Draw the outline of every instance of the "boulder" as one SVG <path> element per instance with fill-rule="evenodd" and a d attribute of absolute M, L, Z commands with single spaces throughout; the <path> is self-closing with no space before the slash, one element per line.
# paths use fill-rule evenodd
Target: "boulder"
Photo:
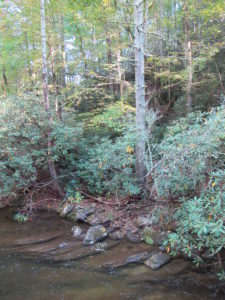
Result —
<path fill-rule="evenodd" d="M 170 261 L 170 259 L 169 255 L 165 253 L 160 251 L 152 255 L 149 259 L 145 261 L 145 265 L 148 267 L 149 267 L 154 270 L 159 268 Z"/>
<path fill-rule="evenodd" d="M 146 216 L 138 216 L 137 220 L 136 221 L 137 226 L 141 228 L 142 227 L 148 226 L 155 225 L 158 223 L 159 219 L 160 218 L 154 215 L 148 215 Z"/>
<path fill-rule="evenodd" d="M 89 246 L 87 245 L 92 245 L 105 239 L 107 236 L 108 235 L 106 230 L 104 226 L 100 225 L 95 226 L 91 227 L 90 227 L 86 234 L 86 235 L 83 241 L 83 245 Z"/>
<path fill-rule="evenodd" d="M 139 263 L 143 262 L 147 259 L 152 255 L 152 252 L 150 251 L 146 251 L 144 252 L 138 253 L 127 257 L 126 262 L 127 263 Z"/>
<path fill-rule="evenodd" d="M 69 203 L 68 203 L 64 205 L 60 213 L 60 217 L 64 218 L 68 214 L 73 210 L 74 206 L 73 204 Z"/>
<path fill-rule="evenodd" d="M 152 239 L 152 245 L 157 246 L 161 246 L 166 238 L 167 238 L 168 234 L 169 233 L 158 230 L 154 230 L 156 229 L 146 227 L 143 231 L 142 234 L 142 240 L 146 240 L 148 237 L 151 241 Z"/>
<path fill-rule="evenodd" d="M 89 216 L 93 214 L 95 212 L 95 208 L 93 207 L 87 208 L 83 208 L 79 207 L 74 210 L 71 211 L 67 216 L 67 218 L 75 222 L 79 221 L 82 222 L 86 223 L 90 223 L 89 220 Z"/>
<path fill-rule="evenodd" d="M 77 221 L 86 222 L 87 218 L 95 212 L 95 208 L 93 207 L 89 207 L 91 208 L 81 208 L 76 211 L 76 215 Z"/>
<path fill-rule="evenodd" d="M 71 230 L 73 234 L 73 236 L 77 238 L 81 236 L 83 232 L 82 228 L 78 226 L 73 226 Z"/>
<path fill-rule="evenodd" d="M 126 236 L 127 240 L 133 243 L 140 243 L 142 242 L 142 238 L 141 238 L 140 234 L 131 232 L 130 230 L 129 232 L 127 232 Z"/>
<path fill-rule="evenodd" d="M 126 235 L 126 231 L 121 229 L 122 230 L 113 231 L 115 232 L 110 233 L 110 238 L 114 240 L 121 240 L 125 239 Z"/>
<path fill-rule="evenodd" d="M 138 216 L 137 220 L 136 221 L 137 226 L 140 227 L 148 226 L 152 225 L 152 221 L 150 216 Z"/>

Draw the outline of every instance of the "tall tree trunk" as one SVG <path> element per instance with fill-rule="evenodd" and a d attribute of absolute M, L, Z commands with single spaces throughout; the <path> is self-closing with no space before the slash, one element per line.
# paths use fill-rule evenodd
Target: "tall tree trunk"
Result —
<path fill-rule="evenodd" d="M 121 59 L 122 53 L 121 43 L 122 43 L 121 39 L 121 35 L 119 32 L 118 38 L 119 44 L 118 42 L 117 57 L 117 68 L 118 78 L 120 94 L 120 97 L 122 97 L 124 92 L 124 79 L 123 77 L 124 73 L 122 67 Z"/>
<path fill-rule="evenodd" d="M 61 48 L 62 64 L 62 75 L 61 73 L 62 79 L 62 87 L 65 88 L 66 86 L 66 50 L 65 46 L 64 29 L 64 20 L 63 15 L 60 15 L 60 32 Z"/>
<path fill-rule="evenodd" d="M 114 88 L 114 82 L 112 72 L 112 57 L 111 40 L 109 31 L 107 31 L 106 34 L 107 53 L 108 66 L 109 70 L 108 80 L 109 82 L 109 89 L 113 94 Z"/>
<path fill-rule="evenodd" d="M 185 30 L 185 57 L 186 61 L 187 77 L 187 85 L 186 89 L 187 99 L 187 114 L 191 112 L 192 111 L 193 97 L 192 93 L 193 79 L 193 75 L 192 56 L 192 45 L 190 31 L 190 23 L 189 10 L 187 0 L 185 0 L 184 6 L 185 16 L 184 24 Z"/>
<path fill-rule="evenodd" d="M 29 53 L 29 45 L 27 32 L 25 32 L 25 40 L 26 54 L 27 66 L 28 70 L 28 74 L 31 80 L 32 85 L 33 84 L 32 79 L 32 71 L 30 62 Z"/>
<path fill-rule="evenodd" d="M 46 34 L 45 13 L 45 0 L 41 0 L 40 4 L 41 4 L 41 40 L 42 57 L 43 71 L 43 93 L 45 110 L 47 115 L 48 121 L 47 137 L 48 155 L 48 161 L 50 174 L 54 184 L 54 187 L 59 193 L 62 197 L 64 195 L 63 191 L 57 180 L 57 175 L 55 165 L 52 156 L 53 142 L 51 137 L 52 127 L 52 115 L 51 115 L 49 99 L 48 94 L 48 83 L 47 66 L 47 62 L 46 41 Z"/>
<path fill-rule="evenodd" d="M 82 72 L 86 73 L 87 69 L 88 69 L 86 59 L 86 57 L 83 44 L 83 40 L 81 32 L 79 26 L 77 26 L 77 24 L 75 22 L 75 16 L 74 18 L 74 23 L 79 35 L 80 44 L 79 47 L 80 45 L 80 50 L 82 55 L 84 66 L 84 71 Z"/>
<path fill-rule="evenodd" d="M 144 68 L 144 47 L 143 18 L 143 0 L 134 0 L 134 15 L 135 37 L 135 80 L 136 102 L 136 134 L 137 138 L 136 145 L 136 171 L 140 182 L 144 184 L 145 174 L 145 165 L 144 161 L 145 157 L 145 145 L 146 141 L 145 130 L 145 116 L 146 112 L 145 91 Z"/>
<path fill-rule="evenodd" d="M 176 38 L 177 32 L 177 12 L 176 14 L 177 8 L 177 0 L 174 0 L 173 7 L 173 13 L 174 25 L 173 32 L 174 30 L 173 34 L 173 38 L 174 42 L 173 40 L 174 46 L 174 52 L 176 52 L 177 48 L 177 36 Z"/>
<path fill-rule="evenodd" d="M 160 46 L 159 44 L 160 52 L 160 57 L 164 56 L 163 55 L 163 38 L 162 25 L 163 11 L 163 7 L 162 0 L 159 0 L 159 16 L 160 14 L 159 23 L 160 39 Z"/>
<path fill-rule="evenodd" d="M 123 79 L 123 74 L 121 66 L 121 51 L 120 46 L 117 50 L 117 66 L 118 78 L 120 93 L 120 97 L 124 96 L 123 95 L 124 88 Z"/>

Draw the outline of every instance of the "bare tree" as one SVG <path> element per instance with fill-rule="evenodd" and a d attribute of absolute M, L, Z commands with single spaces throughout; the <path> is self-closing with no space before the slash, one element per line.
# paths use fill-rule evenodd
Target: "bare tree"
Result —
<path fill-rule="evenodd" d="M 48 82 L 47 65 L 47 61 L 46 40 L 46 32 L 45 11 L 45 0 L 41 0 L 40 4 L 41 4 L 41 41 L 42 57 L 42 61 L 43 67 L 42 65 L 43 73 L 43 90 L 44 104 L 46 113 L 48 120 L 47 136 L 48 154 L 48 161 L 50 174 L 54 184 L 54 187 L 59 193 L 62 197 L 64 195 L 63 191 L 57 179 L 57 175 L 55 165 L 52 156 L 53 142 L 51 137 L 52 127 L 52 118 L 48 94 Z"/>
<path fill-rule="evenodd" d="M 185 55 L 187 74 L 187 85 L 186 89 L 187 97 L 187 113 L 189 113 L 192 111 L 193 97 L 192 93 L 193 79 L 193 74 L 192 55 L 192 46 L 190 30 L 190 19 L 189 12 L 188 1 L 186 0 L 184 2 L 184 7 L 185 17 L 184 21 L 185 33 Z"/>
<path fill-rule="evenodd" d="M 135 37 L 135 80 L 136 102 L 136 133 L 137 137 L 136 150 L 136 171 L 139 179 L 141 183 L 144 183 L 145 173 L 145 166 L 144 162 L 145 154 L 145 145 L 146 141 L 145 130 L 145 116 L 146 112 L 145 91 L 144 66 L 144 18 L 143 16 L 144 0 L 134 0 L 134 15 Z"/>

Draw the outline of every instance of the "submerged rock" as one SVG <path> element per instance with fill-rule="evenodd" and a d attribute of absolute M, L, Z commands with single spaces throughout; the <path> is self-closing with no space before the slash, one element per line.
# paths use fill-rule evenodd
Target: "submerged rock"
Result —
<path fill-rule="evenodd" d="M 62 218 L 66 217 L 66 215 L 70 213 L 73 209 L 74 208 L 73 204 L 69 203 L 68 203 L 64 205 L 60 213 L 60 217 L 64 217 Z"/>
<path fill-rule="evenodd" d="M 83 232 L 82 228 L 78 226 L 73 226 L 71 230 L 73 234 L 73 236 L 77 238 L 81 236 Z"/>
<path fill-rule="evenodd" d="M 169 262 L 170 258 L 168 254 L 165 253 L 160 251 L 161 252 L 158 252 L 152 255 L 149 259 L 145 261 L 145 265 L 148 267 L 149 267 L 154 270 L 159 268 L 165 264 Z"/>
<path fill-rule="evenodd" d="M 105 239 L 107 236 L 108 235 L 106 230 L 104 226 L 100 225 L 98 225 L 96 226 L 90 227 L 86 234 L 86 235 L 83 241 L 83 244 L 87 246 L 90 245 L 92 245 Z"/>
<path fill-rule="evenodd" d="M 139 253 L 129 256 L 128 258 L 127 256 L 126 263 L 139 263 L 144 261 L 149 258 L 152 254 L 152 252 L 150 251 L 146 251 L 144 252 Z"/>

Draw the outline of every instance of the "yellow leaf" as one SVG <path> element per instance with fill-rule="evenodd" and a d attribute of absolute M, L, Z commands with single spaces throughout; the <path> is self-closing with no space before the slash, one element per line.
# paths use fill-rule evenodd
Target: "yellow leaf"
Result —
<path fill-rule="evenodd" d="M 170 246 L 167 246 L 166 249 L 167 254 L 171 253 L 170 252 L 170 248 L 171 250 Z"/>
<path fill-rule="evenodd" d="M 213 182 L 212 185 L 212 187 L 215 187 L 216 186 L 216 182 Z"/>
<path fill-rule="evenodd" d="M 128 152 L 126 153 L 133 154 L 134 153 L 134 149 L 130 146 L 128 144 L 126 151 Z"/>
<path fill-rule="evenodd" d="M 212 212 L 211 212 L 208 218 L 209 221 L 213 220 L 212 219 Z"/>

